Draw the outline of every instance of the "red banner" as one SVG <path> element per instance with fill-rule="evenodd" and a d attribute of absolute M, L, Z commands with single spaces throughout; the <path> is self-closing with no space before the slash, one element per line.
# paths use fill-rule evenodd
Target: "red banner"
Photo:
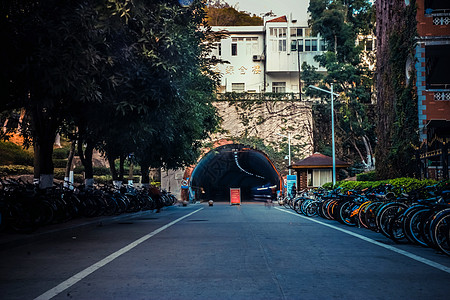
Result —
<path fill-rule="evenodd" d="M 230 188 L 230 205 L 234 205 L 235 204 L 240 205 L 241 203 L 241 199 L 240 188 Z"/>

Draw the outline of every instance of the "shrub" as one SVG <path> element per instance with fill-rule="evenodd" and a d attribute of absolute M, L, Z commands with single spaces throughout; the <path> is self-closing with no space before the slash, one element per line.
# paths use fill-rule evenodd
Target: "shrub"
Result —
<path fill-rule="evenodd" d="M 0 165 L 16 165 L 33 166 L 33 154 L 25 150 L 20 146 L 10 142 L 0 142 Z"/>
<path fill-rule="evenodd" d="M 70 151 L 70 149 L 66 148 L 55 148 L 53 151 L 53 158 L 56 159 L 67 159 Z"/>
<path fill-rule="evenodd" d="M 425 188 L 425 187 L 434 185 L 438 182 L 429 179 L 421 180 L 413 178 L 398 178 L 394 179 L 378 181 L 340 181 L 335 186 L 340 188 L 345 192 L 349 190 L 362 190 L 367 188 L 370 189 L 376 188 L 374 189 L 380 188 L 386 185 L 392 185 L 392 190 L 396 195 L 400 195 L 402 193 L 407 193 Z M 326 186 L 331 189 L 331 184 L 330 183 L 330 187 Z"/>
<path fill-rule="evenodd" d="M 368 171 L 370 172 L 361 173 L 356 175 L 357 181 L 375 181 L 377 179 L 376 176 L 376 172 L 374 171 Z"/>
<path fill-rule="evenodd" d="M 10 165 L 6 166 L 0 166 L 0 176 L 19 175 L 29 174 L 33 174 L 33 172 L 34 170 L 32 166 L 16 165 Z"/>
<path fill-rule="evenodd" d="M 96 176 L 104 176 L 108 175 L 111 176 L 111 173 L 109 168 L 107 167 L 93 167 L 93 175 Z M 74 173 L 77 174 L 82 174 L 84 171 L 84 166 L 79 166 L 74 168 Z"/>
<path fill-rule="evenodd" d="M 53 159 L 54 168 L 66 168 L 67 163 L 67 159 Z"/>

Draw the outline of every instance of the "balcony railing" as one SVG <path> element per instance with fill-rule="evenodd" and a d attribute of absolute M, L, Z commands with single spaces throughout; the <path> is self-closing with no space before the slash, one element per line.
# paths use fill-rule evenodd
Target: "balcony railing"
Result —
<path fill-rule="evenodd" d="M 306 102 L 311 101 L 321 101 L 321 98 L 314 98 L 308 97 L 302 93 L 301 98 L 299 93 L 268 93 L 270 92 L 262 93 L 257 93 L 239 92 L 241 93 L 233 92 L 227 92 L 225 93 L 217 93 L 217 101 L 240 102 L 257 102 L 262 101 L 260 102 L 271 101 L 302 101 Z"/>

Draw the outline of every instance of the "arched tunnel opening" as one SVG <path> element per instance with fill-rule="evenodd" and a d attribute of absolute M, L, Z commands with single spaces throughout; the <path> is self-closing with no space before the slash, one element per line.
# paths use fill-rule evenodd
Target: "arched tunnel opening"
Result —
<path fill-rule="evenodd" d="M 250 200 L 254 198 L 255 190 L 262 190 L 261 187 L 272 187 L 273 190 L 279 190 L 281 183 L 281 176 L 274 166 L 270 159 L 262 152 L 241 144 L 230 144 L 221 146 L 210 151 L 202 158 L 193 171 L 191 175 L 190 186 L 197 194 L 197 199 L 205 200 L 224 201 L 229 201 L 230 188 L 241 188 L 241 200 Z"/>

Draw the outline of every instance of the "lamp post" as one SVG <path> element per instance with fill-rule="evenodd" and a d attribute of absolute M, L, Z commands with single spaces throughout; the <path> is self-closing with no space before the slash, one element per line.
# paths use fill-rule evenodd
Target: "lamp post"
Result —
<path fill-rule="evenodd" d="M 335 143 L 334 122 L 334 95 L 339 96 L 339 95 L 334 93 L 333 90 L 333 83 L 331 83 L 331 91 L 330 91 L 323 89 L 311 85 L 308 87 L 315 89 L 331 94 L 331 112 L 332 132 L 332 158 L 333 170 L 332 174 L 333 178 L 333 187 L 336 183 L 336 169 L 335 148 Z"/>
<path fill-rule="evenodd" d="M 288 133 L 288 136 L 278 133 L 277 134 L 277 135 L 288 138 L 288 152 L 289 162 L 289 166 L 291 165 L 291 140 L 290 133 Z M 291 175 L 291 169 L 289 168 L 289 175 Z"/>

